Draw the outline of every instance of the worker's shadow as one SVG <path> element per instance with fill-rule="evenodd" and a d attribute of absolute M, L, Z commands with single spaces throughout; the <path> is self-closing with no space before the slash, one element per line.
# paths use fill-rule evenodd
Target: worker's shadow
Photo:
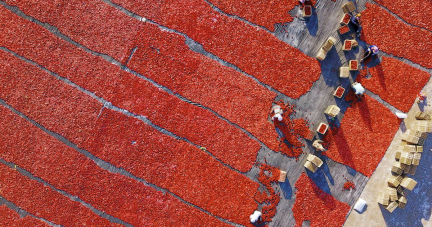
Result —
<path fill-rule="evenodd" d="M 311 36 L 316 36 L 318 29 L 319 25 L 318 24 L 318 18 L 315 7 L 312 7 L 312 15 L 309 17 L 304 18 L 304 20 L 306 24 L 306 26 Z"/>
<path fill-rule="evenodd" d="M 279 185 L 281 189 L 285 199 L 290 200 L 292 197 L 292 188 L 288 179 L 287 178 L 285 182 L 279 182 Z"/>
<path fill-rule="evenodd" d="M 321 72 L 323 76 L 325 82 L 328 86 L 336 88 L 340 83 L 339 74 L 339 69 L 342 65 L 340 58 L 337 51 L 335 47 L 333 46 L 329 51 L 326 56 L 324 60 L 321 61 Z"/>
<path fill-rule="evenodd" d="M 315 183 L 318 188 L 330 195 L 331 195 L 330 187 L 329 186 L 325 176 L 325 173 L 322 167 L 324 166 L 321 166 L 321 167 L 317 169 L 315 173 L 307 169 L 306 168 L 306 173 L 311 180 Z"/>

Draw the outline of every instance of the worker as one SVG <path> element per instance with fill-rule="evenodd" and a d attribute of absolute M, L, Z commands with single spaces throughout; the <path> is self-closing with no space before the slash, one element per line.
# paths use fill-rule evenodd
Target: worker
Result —
<path fill-rule="evenodd" d="M 272 120 L 275 121 L 275 119 L 280 122 L 283 120 L 282 113 L 283 115 L 283 109 L 282 111 L 281 106 L 277 105 L 276 105 L 272 108 L 271 113 L 271 114 L 275 114 L 272 116 Z"/>
<path fill-rule="evenodd" d="M 361 58 L 361 62 L 362 62 L 367 59 L 373 56 L 375 56 L 379 53 L 379 49 L 376 45 L 372 45 L 367 49 L 367 52 L 366 50 L 362 59 Z"/>
<path fill-rule="evenodd" d="M 304 6 L 307 5 L 311 5 L 312 6 L 313 5 L 311 0 L 299 0 L 300 6 L 300 10 L 303 10 Z"/>
<path fill-rule="evenodd" d="M 359 33 L 360 35 L 360 31 L 361 25 L 360 20 L 361 14 L 359 13 L 355 15 L 352 15 L 351 19 L 350 21 L 354 28 L 358 35 Z"/>
<path fill-rule="evenodd" d="M 363 86 L 360 83 L 356 82 L 352 84 L 352 88 L 354 89 L 355 93 L 355 95 L 359 98 L 363 97 L 364 94 L 363 94 L 365 90 Z"/>
<path fill-rule="evenodd" d="M 251 216 L 250 214 L 250 221 L 251 223 L 255 223 L 262 220 L 261 215 L 263 214 L 259 211 L 255 211 Z"/>

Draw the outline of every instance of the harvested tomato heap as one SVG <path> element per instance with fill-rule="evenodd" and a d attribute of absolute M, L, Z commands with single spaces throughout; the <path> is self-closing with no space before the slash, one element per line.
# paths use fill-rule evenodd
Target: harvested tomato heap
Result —
<path fill-rule="evenodd" d="M 340 98 L 341 98 L 345 90 L 343 87 L 338 87 L 335 93 L 335 96 L 339 97 Z"/>
<path fill-rule="evenodd" d="M 351 41 L 347 40 L 345 42 L 345 48 L 346 50 L 350 50 L 352 45 Z"/>
<path fill-rule="evenodd" d="M 344 183 L 342 191 L 343 190 L 349 190 L 354 189 L 354 190 L 356 189 L 355 184 L 355 183 L 351 181 L 346 181 L 348 182 Z"/>
<path fill-rule="evenodd" d="M 304 8 L 305 12 L 305 15 L 311 15 L 312 13 L 312 7 L 306 7 Z"/>
<path fill-rule="evenodd" d="M 350 22 L 351 16 L 350 14 L 345 14 L 343 19 L 342 22 L 342 23 L 347 24 Z"/>
<path fill-rule="evenodd" d="M 349 27 L 345 25 L 339 28 L 339 32 L 340 34 L 344 34 L 348 32 L 349 32 Z"/>
<path fill-rule="evenodd" d="M 304 119 L 295 119 L 293 120 L 289 117 L 295 114 L 295 105 L 284 104 L 283 102 L 278 103 L 282 108 L 284 112 L 284 116 L 282 122 L 275 121 L 275 125 L 284 135 L 280 142 L 279 151 L 284 154 L 290 157 L 294 157 L 297 161 L 303 152 L 301 147 L 305 147 L 301 141 L 302 138 L 309 138 L 311 134 L 308 121 Z"/>
<path fill-rule="evenodd" d="M 278 181 L 280 174 L 280 169 L 263 163 L 261 163 L 259 167 L 261 171 L 260 171 L 258 179 L 266 188 L 270 196 L 267 196 L 267 193 L 263 192 L 257 192 L 255 199 L 258 203 L 263 203 L 268 204 L 262 208 L 262 218 L 264 222 L 270 222 L 276 213 L 276 207 L 280 200 L 280 193 L 276 193 L 272 187 L 272 183 L 274 183 Z"/>
<path fill-rule="evenodd" d="M 328 125 L 322 124 L 319 129 L 318 131 L 322 134 L 324 134 L 326 132 L 327 126 Z"/>
<path fill-rule="evenodd" d="M 358 62 L 356 61 L 350 61 L 351 70 L 352 69 L 357 69 L 358 67 Z"/>

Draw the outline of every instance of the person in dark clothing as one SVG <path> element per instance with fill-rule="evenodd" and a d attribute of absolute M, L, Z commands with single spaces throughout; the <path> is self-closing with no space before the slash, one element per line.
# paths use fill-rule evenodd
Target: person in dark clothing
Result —
<path fill-rule="evenodd" d="M 362 59 L 361 58 L 361 62 L 362 62 L 367 59 L 373 56 L 375 56 L 379 53 L 379 49 L 376 45 L 372 45 L 367 49 L 367 52 L 366 50 Z"/>
<path fill-rule="evenodd" d="M 357 14 L 352 16 L 350 21 L 354 28 L 358 35 L 360 33 L 361 27 L 360 19 L 361 15 L 360 13 Z"/>

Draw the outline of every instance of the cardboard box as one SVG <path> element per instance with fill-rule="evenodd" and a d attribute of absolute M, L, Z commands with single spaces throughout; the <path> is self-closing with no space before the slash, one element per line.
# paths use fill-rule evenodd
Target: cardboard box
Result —
<path fill-rule="evenodd" d="M 343 95 L 345 91 L 346 90 L 342 87 L 340 86 L 339 85 L 333 94 L 335 96 L 339 98 L 342 98 Z M 348 73 L 349 75 L 349 68 L 347 67 L 345 67 Z"/>
<path fill-rule="evenodd" d="M 389 194 L 390 198 L 390 201 L 396 201 L 398 199 L 397 192 L 396 188 L 387 187 L 386 189 L 386 193 Z"/>
<path fill-rule="evenodd" d="M 303 17 L 310 17 L 312 14 L 312 6 L 308 5 L 305 5 L 303 11 Z"/>
<path fill-rule="evenodd" d="M 332 37 L 329 37 L 323 46 L 322 49 L 327 52 L 330 51 L 333 46 L 336 42 L 336 39 Z"/>
<path fill-rule="evenodd" d="M 412 165 L 419 165 L 419 164 L 421 157 L 421 153 L 414 153 L 413 156 Z"/>
<path fill-rule="evenodd" d="M 307 161 L 309 161 L 318 167 L 321 167 L 323 163 L 323 161 L 321 159 L 314 155 L 310 154 L 308 154 L 307 159 Z"/>
<path fill-rule="evenodd" d="M 336 117 L 340 112 L 340 108 L 338 106 L 334 105 L 329 105 L 324 112 L 326 114 L 332 117 Z"/>
<path fill-rule="evenodd" d="M 340 74 L 338 75 L 342 78 L 348 78 L 350 74 L 350 72 L 349 67 L 341 67 L 339 68 Z"/>
<path fill-rule="evenodd" d="M 403 178 L 400 176 L 390 176 L 392 177 L 388 178 L 387 183 L 390 185 L 388 186 L 396 187 L 394 188 L 398 187 L 401 182 Z"/>
<path fill-rule="evenodd" d="M 311 171 L 311 172 L 315 173 L 318 168 L 318 167 L 311 162 L 310 161 L 306 161 L 306 164 L 305 162 L 304 167 Z"/>
<path fill-rule="evenodd" d="M 380 204 L 384 205 L 388 205 L 389 203 L 390 198 L 389 194 L 385 193 L 381 193 L 378 197 L 377 202 Z"/>
<path fill-rule="evenodd" d="M 320 123 L 317 129 L 317 132 L 324 135 L 328 129 L 329 126 L 328 125 L 324 123 Z"/>
<path fill-rule="evenodd" d="M 386 211 L 387 210 L 391 213 L 398 207 L 398 203 L 395 201 L 391 203 L 386 207 Z"/>
<path fill-rule="evenodd" d="M 418 153 L 422 153 L 423 151 L 423 146 L 416 146 L 416 152 Z"/>
<path fill-rule="evenodd" d="M 316 56 L 317 59 L 322 61 L 323 60 L 325 59 L 327 52 L 322 49 L 320 49 L 320 50 Z"/>
<path fill-rule="evenodd" d="M 349 63 L 349 68 L 351 71 L 355 71 L 358 70 L 359 66 L 359 64 L 357 60 L 350 60 Z"/>
<path fill-rule="evenodd" d="M 344 13 L 348 14 L 356 10 L 356 8 L 353 2 L 349 2 L 345 4 L 342 7 Z"/>
<path fill-rule="evenodd" d="M 402 196 L 400 197 L 399 197 L 398 201 L 399 205 L 399 209 L 400 208 L 404 209 L 406 207 L 407 201 L 406 197 Z"/>
<path fill-rule="evenodd" d="M 394 162 L 391 168 L 391 171 L 396 174 L 398 175 L 402 175 L 403 173 L 403 171 L 405 167 L 405 165 L 399 162 Z"/>
<path fill-rule="evenodd" d="M 413 190 L 417 183 L 416 181 L 408 177 L 405 177 L 402 181 L 400 185 L 406 189 L 411 190 Z"/>
<path fill-rule="evenodd" d="M 280 175 L 278 181 L 281 182 L 285 182 L 287 174 L 287 172 L 285 171 L 280 171 Z"/>
<path fill-rule="evenodd" d="M 414 145 L 405 145 L 403 148 L 404 153 L 405 152 L 414 153 L 416 152 L 416 146 Z"/>

